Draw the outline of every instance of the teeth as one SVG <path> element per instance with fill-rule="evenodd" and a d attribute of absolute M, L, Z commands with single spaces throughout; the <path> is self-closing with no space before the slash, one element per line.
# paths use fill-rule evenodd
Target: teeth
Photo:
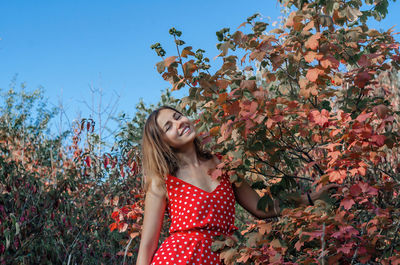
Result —
<path fill-rule="evenodd" d="M 183 130 L 182 134 L 184 134 L 189 131 L 189 127 L 187 127 Z"/>

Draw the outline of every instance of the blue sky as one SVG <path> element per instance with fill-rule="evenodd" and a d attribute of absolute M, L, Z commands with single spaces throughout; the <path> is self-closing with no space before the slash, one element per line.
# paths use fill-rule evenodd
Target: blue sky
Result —
<path fill-rule="evenodd" d="M 146 102 L 155 103 L 159 100 L 160 90 L 170 87 L 155 70 L 154 65 L 160 60 L 150 48 L 151 43 L 159 42 L 166 48 L 167 55 L 174 55 L 173 42 L 168 33 L 169 28 L 174 27 L 183 31 L 183 38 L 191 47 L 205 49 L 209 58 L 217 56 L 215 32 L 224 27 L 235 29 L 248 17 L 257 12 L 261 13 L 267 21 L 269 16 L 273 22 L 280 16 L 280 8 L 277 1 L 239 1 L 233 0 L 211 1 L 207 0 L 199 1 L 124 1 L 82 1 L 72 0 L 46 1 L 42 0 L 32 1 L 30 0 L 0 1 L 0 88 L 7 89 L 12 78 L 18 73 L 17 82 L 26 82 L 29 91 L 42 86 L 50 103 L 57 104 L 61 99 L 71 120 L 81 112 L 83 116 L 87 115 L 88 110 L 83 101 L 91 103 L 90 86 L 103 89 L 104 96 L 103 100 L 104 104 L 119 95 L 118 109 L 132 115 L 136 104 L 141 97 Z M 400 13 L 400 5 L 398 1 L 390 4 L 388 17 L 382 22 L 373 26 L 379 29 L 386 29 L 400 22 L 396 16 Z M 183 92 L 174 95 L 180 98 Z M 398 25 L 395 30 L 400 31 Z"/>

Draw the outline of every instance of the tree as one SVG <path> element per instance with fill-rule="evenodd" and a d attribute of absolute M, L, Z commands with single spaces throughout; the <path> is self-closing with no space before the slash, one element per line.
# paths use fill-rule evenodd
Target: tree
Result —
<path fill-rule="evenodd" d="M 182 99 L 182 107 L 187 107 L 189 112 L 201 111 L 198 124 L 204 140 L 213 150 L 224 155 L 224 160 L 212 174 L 216 178 L 225 170 L 238 186 L 245 178 L 263 195 L 258 205 L 262 209 L 270 207 L 272 197 L 279 199 L 284 212 L 277 222 L 259 221 L 250 224 L 240 237 L 237 245 L 232 246 L 229 238 L 216 247 L 225 263 L 286 264 L 304 263 L 343 264 L 365 263 L 400 264 L 399 211 L 400 160 L 399 155 L 399 89 L 397 80 L 400 60 L 399 43 L 393 38 L 392 29 L 382 32 L 369 28 L 366 23 L 368 19 L 380 19 L 387 14 L 388 1 L 300 1 L 286 0 L 281 2 L 294 10 L 287 19 L 283 28 L 274 28 L 266 31 L 269 25 L 253 16 L 241 25 L 245 29 L 232 32 L 227 27 L 217 32 L 219 56 L 223 61 L 222 67 L 212 74 L 203 50 L 199 49 L 195 52 L 180 39 L 182 33 L 174 28 L 170 30 L 178 49 L 176 56 L 165 57 L 166 52 L 159 43 L 151 46 L 163 60 L 156 65 L 165 80 L 170 82 L 173 90 L 189 86 L 189 96 Z M 334 200 L 317 201 L 314 206 L 294 208 L 291 198 L 297 186 L 303 192 L 311 188 L 319 189 L 330 181 L 342 185 L 333 196 Z"/>

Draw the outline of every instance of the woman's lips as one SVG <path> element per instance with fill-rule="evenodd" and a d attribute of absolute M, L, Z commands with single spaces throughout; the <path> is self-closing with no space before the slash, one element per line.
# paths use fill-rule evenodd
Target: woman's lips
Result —
<path fill-rule="evenodd" d="M 191 130 L 190 126 L 184 126 L 186 127 L 182 130 L 181 135 L 181 136 L 191 131 Z"/>

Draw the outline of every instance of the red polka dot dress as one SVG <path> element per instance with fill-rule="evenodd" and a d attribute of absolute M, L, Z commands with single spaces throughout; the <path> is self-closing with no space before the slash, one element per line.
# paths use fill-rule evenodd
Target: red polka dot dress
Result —
<path fill-rule="evenodd" d="M 235 201 L 231 184 L 225 176 L 216 188 L 211 192 L 207 192 L 176 177 L 169 175 L 166 181 L 168 196 L 168 211 L 171 218 L 170 236 L 165 240 L 155 254 L 152 260 L 152 265 L 168 264 L 173 265 L 188 264 L 209 265 L 222 264 L 219 259 L 219 254 L 212 251 L 211 246 L 214 237 L 222 234 L 229 235 L 238 228 L 234 227 Z"/>

